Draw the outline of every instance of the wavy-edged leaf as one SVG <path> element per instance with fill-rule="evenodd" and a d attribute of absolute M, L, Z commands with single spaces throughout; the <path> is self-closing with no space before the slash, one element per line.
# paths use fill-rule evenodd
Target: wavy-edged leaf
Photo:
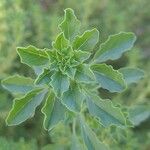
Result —
<path fill-rule="evenodd" d="M 120 71 L 123 75 L 124 79 L 127 84 L 135 83 L 139 81 L 140 79 L 144 77 L 144 72 L 141 70 L 137 68 L 126 68 L 128 67 L 119 69 L 119 73 Z"/>
<path fill-rule="evenodd" d="M 58 72 L 54 73 L 51 78 L 52 82 L 51 80 L 50 84 L 53 88 L 55 92 L 58 96 L 60 96 L 66 91 L 69 89 L 69 83 L 70 85 L 69 81 L 69 77 L 68 79 L 67 75 L 62 74 L 59 70 Z"/>
<path fill-rule="evenodd" d="M 72 83 L 69 88 L 68 91 L 64 92 L 64 93 L 61 100 L 62 100 L 62 103 L 70 110 L 76 112 L 80 112 L 81 106 L 82 103 L 85 97 L 84 96 L 82 92 L 81 94 L 81 91 L 76 83 Z"/>
<path fill-rule="evenodd" d="M 69 8 L 68 8 L 66 9 L 65 10 L 65 16 L 63 21 L 59 26 L 67 39 L 70 41 L 73 41 L 76 36 L 79 32 L 80 26 L 80 22 L 76 17 L 73 10 Z"/>
<path fill-rule="evenodd" d="M 81 130 L 83 139 L 85 144 L 86 144 L 87 149 L 90 150 L 109 150 L 109 149 L 105 144 L 100 141 L 99 140 L 96 135 L 92 130 L 85 122 L 83 119 L 83 118 L 80 117 Z"/>
<path fill-rule="evenodd" d="M 123 75 L 118 71 L 113 69 L 113 67 L 109 65 L 109 66 L 105 64 L 94 64 L 96 65 L 92 65 L 91 68 L 93 71 L 95 75 L 97 80 L 102 88 L 109 90 L 111 92 L 119 92 L 123 91 L 126 87 L 125 80 L 124 82 Z"/>
<path fill-rule="evenodd" d="M 36 84 L 38 85 L 43 84 L 41 85 L 46 84 L 48 85 L 50 83 L 51 79 L 51 77 L 53 73 L 53 72 L 49 70 L 51 69 L 44 69 L 44 71 L 39 75 L 35 81 L 35 85 Z"/>
<path fill-rule="evenodd" d="M 94 74 L 90 68 L 89 65 L 85 64 L 82 64 L 78 66 L 77 69 L 75 76 L 75 80 L 79 81 L 80 82 L 86 82 L 84 83 L 94 82 L 95 81 L 95 77 Z"/>
<path fill-rule="evenodd" d="M 113 60 L 117 59 L 125 52 L 129 50 L 133 47 L 135 40 L 136 42 L 136 37 L 133 33 L 129 32 L 119 32 L 121 33 L 109 36 L 108 40 L 104 43 L 101 44 L 100 48 L 96 53 L 94 57 L 94 62 L 98 63 L 103 62 L 109 60 Z"/>
<path fill-rule="evenodd" d="M 59 51 L 60 52 L 64 50 L 62 49 L 66 49 L 68 47 L 69 41 L 64 37 L 64 33 L 60 33 L 56 39 L 57 40 L 53 43 L 53 47 Z"/>
<path fill-rule="evenodd" d="M 3 82 L 1 82 L 4 88 L 13 93 L 26 93 L 30 91 L 34 88 L 34 82 L 31 78 L 23 77 L 25 76 L 13 75 L 15 76 L 11 76 L 3 80 L 1 81 Z"/>
<path fill-rule="evenodd" d="M 40 105 L 45 96 L 46 92 L 45 90 L 41 89 L 36 89 L 32 91 L 25 95 L 24 97 L 15 99 L 13 105 L 13 106 L 6 120 L 7 124 L 11 126 L 12 125 L 17 125 L 23 122 L 34 115 L 36 107 Z"/>
<path fill-rule="evenodd" d="M 19 47 L 18 46 L 17 51 L 20 57 L 22 63 L 26 64 L 30 66 L 38 66 L 47 65 L 49 62 L 48 56 L 45 51 L 37 48 L 33 46 L 29 46 L 27 47 Z"/>
<path fill-rule="evenodd" d="M 150 117 L 150 105 L 146 104 L 148 105 L 142 104 L 138 105 L 136 105 L 131 107 L 130 109 L 129 107 L 129 118 L 133 124 L 135 126 L 141 125 L 139 124 L 141 123 Z"/>
<path fill-rule="evenodd" d="M 63 120 L 65 116 L 65 112 L 66 110 L 65 106 L 63 106 L 58 98 L 56 98 L 54 93 L 52 92 L 50 92 L 45 103 L 44 107 L 42 109 L 42 113 L 43 113 L 45 117 L 44 118 L 44 127 L 46 130 L 50 130 L 54 127 L 61 121 Z"/>
<path fill-rule="evenodd" d="M 88 30 L 83 33 L 83 35 L 79 36 L 76 37 L 73 43 L 73 49 L 75 50 L 90 51 L 93 49 L 99 40 L 99 31 L 96 29 L 91 29 L 93 30 Z"/>
<path fill-rule="evenodd" d="M 74 56 L 75 60 L 82 63 L 83 62 L 89 58 L 91 54 L 91 53 L 84 51 L 79 50 L 75 50 L 74 52 Z"/>
<path fill-rule="evenodd" d="M 123 127 L 126 125 L 126 121 L 124 116 L 120 109 L 120 108 L 113 106 L 112 102 L 109 100 L 104 100 L 100 99 L 98 96 L 92 94 L 88 94 L 87 99 L 87 103 L 88 109 L 91 115 L 92 115 L 98 118 L 104 127 L 108 127 L 109 126 L 114 125 L 118 126 Z"/>

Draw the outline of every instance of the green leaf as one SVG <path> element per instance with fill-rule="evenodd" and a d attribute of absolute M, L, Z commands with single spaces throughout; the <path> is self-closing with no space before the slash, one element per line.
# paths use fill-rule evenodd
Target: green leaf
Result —
<path fill-rule="evenodd" d="M 73 43 L 73 49 L 75 50 L 90 51 L 93 49 L 99 40 L 99 33 L 97 29 L 94 29 L 86 31 L 82 34 L 84 35 L 79 36 L 78 35 Z"/>
<path fill-rule="evenodd" d="M 65 71 L 65 73 L 69 78 L 74 79 L 74 78 L 76 72 L 76 68 L 71 67 L 67 67 Z"/>
<path fill-rule="evenodd" d="M 101 44 L 100 48 L 96 53 L 94 57 L 94 62 L 98 63 L 103 62 L 109 60 L 114 60 L 119 58 L 120 56 L 121 58 L 122 53 L 123 53 L 128 50 L 130 50 L 133 46 L 136 39 L 136 37 L 133 33 L 127 32 L 121 32 L 121 33 L 110 36 L 106 42 L 102 44 Z"/>
<path fill-rule="evenodd" d="M 64 119 L 65 115 L 65 110 L 66 110 L 65 106 L 62 105 L 59 99 L 56 98 L 54 93 L 52 92 L 50 92 L 43 108 L 42 107 L 42 112 L 45 116 L 44 121 L 44 127 L 46 130 L 50 130 L 54 127 L 61 121 Z"/>
<path fill-rule="evenodd" d="M 96 135 L 92 130 L 84 121 L 82 118 L 80 118 L 81 128 L 82 135 L 84 140 L 84 142 L 86 145 L 88 150 L 107 150 L 109 149 L 104 143 L 100 142 Z"/>
<path fill-rule="evenodd" d="M 77 136 L 74 132 L 72 135 L 71 148 L 71 150 L 82 150 L 81 145 Z"/>
<path fill-rule="evenodd" d="M 20 57 L 22 63 L 26 64 L 30 66 L 40 66 L 48 64 L 49 62 L 48 56 L 45 51 L 37 48 L 33 46 L 29 46 L 27 47 L 19 47 L 18 46 L 17 51 Z"/>
<path fill-rule="evenodd" d="M 91 53 L 79 50 L 75 50 L 74 52 L 74 56 L 75 60 L 82 63 L 83 62 L 89 58 L 91 54 Z"/>
<path fill-rule="evenodd" d="M 17 125 L 23 122 L 34 115 L 34 114 L 36 107 L 40 105 L 45 96 L 46 92 L 47 91 L 43 91 L 43 89 L 36 89 L 30 92 L 26 95 L 24 97 L 15 99 L 13 105 L 13 106 L 8 116 L 6 121 L 8 125 Z"/>
<path fill-rule="evenodd" d="M 150 105 L 146 104 L 148 105 L 141 104 L 140 105 L 136 105 L 129 108 L 129 118 L 133 124 L 134 126 L 138 126 L 139 125 L 144 121 L 150 117 Z"/>
<path fill-rule="evenodd" d="M 78 66 L 77 69 L 75 76 L 75 80 L 79 81 L 80 82 L 86 82 L 84 83 L 94 82 L 95 81 L 95 77 L 94 74 L 90 68 L 89 65 L 85 64 L 82 64 Z"/>
<path fill-rule="evenodd" d="M 120 71 L 123 75 L 124 79 L 125 80 L 127 84 L 135 83 L 139 81 L 140 79 L 144 77 L 144 72 L 142 70 L 135 68 L 121 68 L 120 70 L 119 68 L 119 73 Z"/>
<path fill-rule="evenodd" d="M 60 96 L 66 91 L 69 89 L 69 83 L 70 85 L 68 77 L 60 72 L 59 70 L 58 72 L 54 73 L 51 78 L 52 82 L 51 80 L 50 84 L 53 88 L 55 92 L 58 96 Z"/>
<path fill-rule="evenodd" d="M 3 80 L 1 81 L 3 82 L 1 82 L 4 88 L 13 93 L 26 93 L 30 91 L 34 88 L 34 83 L 32 79 L 30 78 L 25 77 L 23 76 L 16 75 L 9 77 Z"/>
<path fill-rule="evenodd" d="M 63 21 L 59 26 L 67 39 L 70 41 L 73 41 L 76 36 L 79 32 L 80 26 L 80 22 L 76 17 L 74 14 L 74 11 L 72 9 L 68 8 L 65 10 L 65 16 Z"/>
<path fill-rule="evenodd" d="M 109 66 L 105 64 L 94 64 L 96 65 L 92 65 L 91 68 L 93 71 L 95 75 L 97 80 L 102 88 L 109 90 L 111 92 L 119 92 L 123 91 L 126 87 L 126 85 L 124 81 L 123 76 L 119 71 L 113 69 L 112 66 L 109 65 Z"/>
<path fill-rule="evenodd" d="M 50 69 L 44 69 L 44 72 L 43 70 L 42 74 L 39 75 L 35 81 L 35 84 L 39 85 L 42 84 L 42 85 L 47 84 L 48 85 L 50 83 L 52 74 L 53 74 L 51 70 L 50 72 Z"/>
<path fill-rule="evenodd" d="M 70 110 L 75 112 L 79 112 L 81 108 L 81 105 L 85 97 L 84 96 L 82 92 L 81 94 L 81 91 L 76 83 L 72 83 L 72 85 L 70 85 L 70 89 L 69 87 L 68 91 L 65 92 L 62 97 L 62 103 Z"/>
<path fill-rule="evenodd" d="M 123 127 L 126 125 L 126 121 L 124 116 L 120 109 L 121 108 L 114 107 L 111 101 L 109 100 L 102 100 L 97 96 L 92 94 L 88 94 L 87 97 L 87 103 L 88 109 L 91 115 L 92 115 L 98 118 L 104 127 L 108 127 L 109 126 L 114 125 L 118 126 Z"/>
<path fill-rule="evenodd" d="M 56 39 L 57 40 L 53 43 L 53 47 L 57 49 L 59 52 L 64 51 L 62 50 L 67 48 L 69 44 L 68 40 L 64 37 L 64 33 L 60 33 Z"/>

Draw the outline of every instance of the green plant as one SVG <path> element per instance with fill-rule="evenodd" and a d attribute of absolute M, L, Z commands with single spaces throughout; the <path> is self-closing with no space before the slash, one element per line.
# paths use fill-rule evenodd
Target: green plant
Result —
<path fill-rule="evenodd" d="M 107 41 L 101 44 L 99 49 L 95 52 L 94 49 L 99 40 L 99 33 L 97 29 L 87 30 L 80 36 L 80 23 L 74 14 L 73 10 L 69 8 L 65 10 L 65 16 L 63 21 L 59 26 L 61 32 L 53 43 L 51 48 L 39 49 L 33 46 L 23 47 L 18 47 L 17 52 L 21 58 L 21 62 L 33 68 L 38 78 L 33 79 L 17 75 L 12 76 L 5 79 L 2 82 L 3 87 L 15 94 L 16 97 L 12 108 L 6 120 L 7 125 L 17 125 L 34 116 L 35 110 L 40 104 L 45 103 L 42 109 L 42 113 L 44 114 L 44 121 L 43 125 L 45 129 L 49 131 L 55 127 L 58 123 L 62 121 L 72 126 L 73 140 L 75 144 L 72 147 L 72 149 L 81 149 L 79 145 L 80 141 L 77 135 L 76 127 L 80 124 L 83 139 L 86 146 L 89 150 L 109 149 L 103 142 L 100 142 L 98 138 L 86 122 L 88 115 L 88 113 L 96 118 L 104 127 L 108 127 L 114 125 L 121 128 L 126 128 L 132 125 L 131 124 L 128 115 L 128 110 L 123 110 L 120 105 L 115 105 L 109 100 L 102 100 L 97 92 L 100 87 L 108 90 L 111 92 L 121 92 L 126 89 L 127 85 L 138 81 L 144 75 L 142 70 L 131 68 L 122 68 L 118 70 L 113 69 L 113 67 L 104 63 L 108 60 L 116 60 L 127 50 L 131 49 L 136 39 L 135 35 L 132 33 L 120 32 L 120 33 L 109 37 Z"/>

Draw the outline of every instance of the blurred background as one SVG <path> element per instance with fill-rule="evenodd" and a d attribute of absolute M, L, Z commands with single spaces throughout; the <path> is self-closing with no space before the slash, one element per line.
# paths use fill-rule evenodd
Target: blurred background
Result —
<path fill-rule="evenodd" d="M 114 68 L 118 68 L 126 66 L 133 67 L 139 67 L 145 71 L 145 78 L 136 85 L 132 85 L 125 91 L 121 94 L 111 94 L 103 89 L 99 91 L 103 98 L 111 98 L 114 103 L 121 103 L 125 108 L 123 109 L 129 108 L 133 115 L 132 118 L 135 127 L 130 129 L 123 130 L 112 127 L 108 129 L 99 126 L 89 118 L 89 121 L 95 130 L 98 136 L 111 146 L 115 150 L 149 150 L 150 148 L 150 101 L 150 44 L 149 46 L 150 38 L 150 0 L 0 0 L 0 80 L 10 75 L 13 75 L 17 73 L 21 75 L 33 77 L 34 79 L 34 74 L 28 66 L 21 64 L 16 52 L 16 46 L 24 46 L 33 45 L 40 48 L 51 47 L 51 43 L 59 32 L 58 25 L 63 19 L 64 12 L 63 10 L 68 7 L 74 9 L 75 13 L 82 24 L 82 31 L 96 27 L 100 32 L 100 43 L 104 42 L 110 34 L 115 34 L 121 31 L 129 31 L 134 32 L 137 36 L 137 40 L 133 49 L 133 50 L 126 53 L 119 59 L 114 62 L 107 62 L 113 65 Z M 36 150 L 40 149 L 45 150 L 69 150 L 71 143 L 70 139 L 71 134 L 66 127 L 61 124 L 55 129 L 49 133 L 43 130 L 42 126 L 43 116 L 40 112 L 40 108 L 37 109 L 35 117 L 18 126 L 12 127 L 7 127 L 5 123 L 5 119 L 12 105 L 13 99 L 13 95 L 11 95 L 0 86 L 0 150 L 24 150 L 28 148 L 28 150 Z"/>

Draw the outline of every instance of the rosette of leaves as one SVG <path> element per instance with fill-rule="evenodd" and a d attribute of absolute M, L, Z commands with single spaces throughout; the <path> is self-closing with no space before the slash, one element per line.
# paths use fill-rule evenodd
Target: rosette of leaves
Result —
<path fill-rule="evenodd" d="M 34 69 L 37 75 L 36 80 L 16 75 L 12 76 L 2 81 L 4 88 L 14 93 L 21 94 L 14 101 L 13 106 L 6 120 L 7 125 L 18 125 L 34 115 L 36 107 L 43 103 L 45 103 L 42 109 L 42 113 L 44 114 L 44 129 L 50 130 L 57 125 L 60 121 L 64 121 L 66 118 L 68 113 L 75 114 L 73 115 L 80 123 L 82 136 L 86 145 L 89 150 L 101 150 L 108 149 L 103 143 L 99 141 L 95 134 L 85 121 L 84 116 L 86 110 L 88 110 L 89 114 L 97 118 L 104 127 L 115 125 L 123 128 L 127 126 L 127 118 L 121 110 L 121 108 L 114 106 L 110 100 L 102 100 L 98 94 L 98 88 L 103 88 L 108 90 L 111 92 L 122 92 L 128 84 L 138 81 L 143 76 L 143 72 L 139 69 L 125 68 L 118 70 L 113 69 L 113 67 L 104 63 L 105 61 L 118 59 L 125 51 L 131 49 L 136 39 L 135 35 L 132 33 L 121 32 L 118 34 L 110 36 L 106 42 L 101 44 L 99 49 L 94 53 L 93 49 L 94 49 L 99 40 L 99 33 L 97 29 L 88 30 L 81 34 L 80 31 L 80 22 L 76 17 L 72 9 L 69 8 L 65 10 L 65 14 L 63 22 L 59 26 L 61 31 L 52 44 L 52 48 L 39 49 L 33 46 L 23 47 L 18 47 L 17 51 L 20 57 L 22 63 L 26 64 Z M 75 143 L 79 143 L 78 138 L 75 132 L 75 126 L 74 129 L 74 137 Z"/>

